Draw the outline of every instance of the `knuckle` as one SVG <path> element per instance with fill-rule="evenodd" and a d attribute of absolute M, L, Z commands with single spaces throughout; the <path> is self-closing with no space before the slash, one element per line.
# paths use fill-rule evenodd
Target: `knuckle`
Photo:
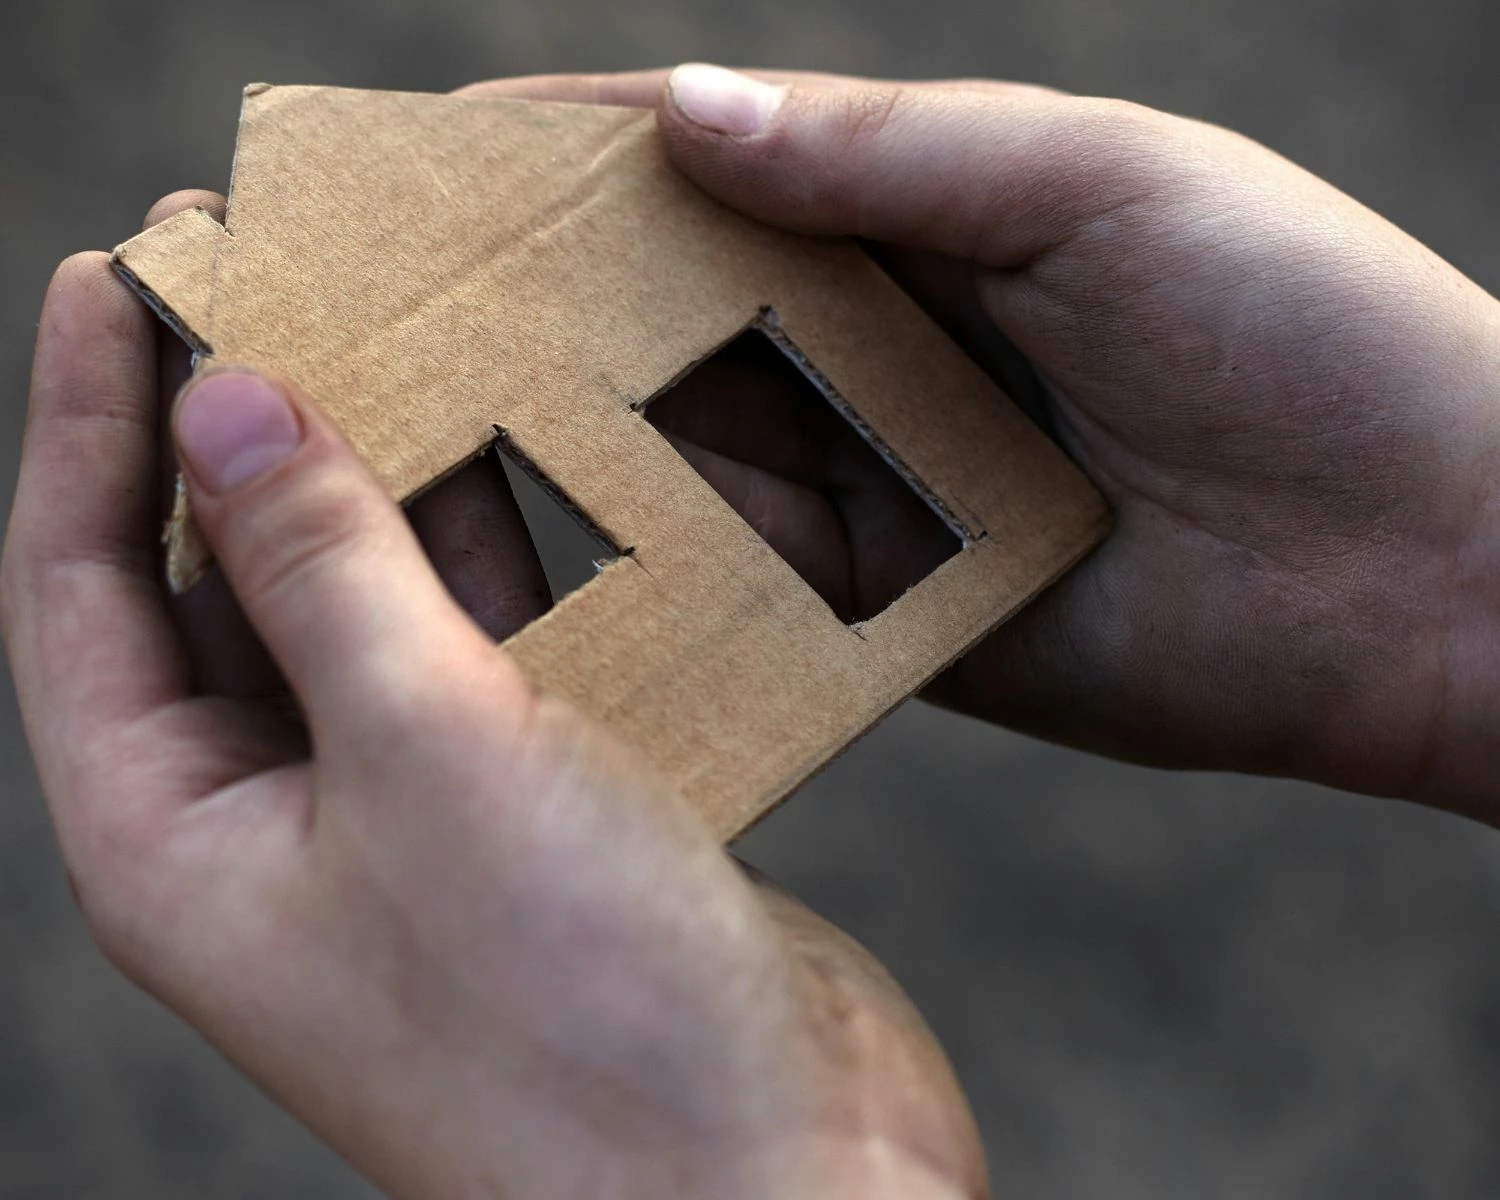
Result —
<path fill-rule="evenodd" d="M 1049 252 L 1074 251 L 1097 255 L 1108 247 L 1112 255 L 1125 245 L 1152 245 L 1159 236 L 1164 210 L 1184 196 L 1192 174 L 1203 170 L 1204 157 L 1188 132 L 1192 123 L 1123 99 L 1069 99 L 1066 118 L 1047 150 L 1060 175 L 1068 181 L 1068 201 L 1055 210 L 1060 220 L 1048 247 Z"/>
<path fill-rule="evenodd" d="M 1102 129 L 1118 133 L 1126 133 L 1160 126 L 1166 115 L 1157 110 L 1133 101 L 1111 97 L 1087 97 L 1078 99 L 1075 104 L 1082 117 Z"/>
<path fill-rule="evenodd" d="M 149 992 L 158 995 L 165 981 L 165 972 L 171 957 L 174 925 L 182 919 L 182 908 L 170 909 L 151 898 L 144 900 L 131 887 L 136 881 L 125 882 L 110 879 L 102 881 L 70 882 L 78 909 L 90 938 L 107 961 L 124 976 Z"/>
<path fill-rule="evenodd" d="M 133 977 L 137 972 L 135 967 L 142 957 L 137 923 L 127 915 L 130 908 L 128 896 L 121 898 L 122 887 L 118 880 L 108 877 L 82 876 L 70 870 L 68 874 L 69 889 L 89 935 L 106 958 L 121 971 Z"/>
<path fill-rule="evenodd" d="M 859 209 L 873 167 L 880 159 L 880 147 L 912 100 L 912 90 L 901 86 L 863 85 L 813 93 L 799 98 L 802 120 L 783 122 L 767 148 L 771 155 L 782 160 L 778 165 L 777 180 L 803 210 L 841 212 Z"/>
<path fill-rule="evenodd" d="M 1192 123 L 1137 103 L 1118 99 L 1085 99 L 1075 101 L 1074 146 L 1117 180 L 1132 180 L 1142 183 L 1160 179 L 1183 161 L 1185 150 L 1190 149 Z"/>
<path fill-rule="evenodd" d="M 882 137 L 894 119 L 909 104 L 910 90 L 900 86 L 870 86 L 852 88 L 835 93 L 835 131 L 842 144 L 834 148 L 846 154 L 857 151 Z"/>

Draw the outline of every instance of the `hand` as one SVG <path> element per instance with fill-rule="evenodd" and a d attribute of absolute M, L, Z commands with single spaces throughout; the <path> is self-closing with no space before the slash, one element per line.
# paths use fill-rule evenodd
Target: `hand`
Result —
<path fill-rule="evenodd" d="M 498 641 L 544 613 L 552 604 L 547 580 L 497 456 L 484 456 L 428 490 L 406 508 L 414 532 L 445 586 L 470 616 Z M 202 691 L 239 698 L 271 699 L 285 696 L 286 682 L 245 617 L 221 571 L 212 567 L 208 575 L 188 592 L 171 600 L 174 619 L 183 638 L 196 686 Z M 191 373 L 187 346 L 160 324 L 153 329 L 157 364 L 156 407 L 163 413 Z M 226 198 L 211 192 L 191 189 L 163 197 L 148 212 L 144 226 L 150 227 L 181 211 L 200 206 L 222 223 Z M 163 422 L 159 474 L 161 521 L 169 515 L 178 469 L 168 431 Z"/>
<path fill-rule="evenodd" d="M 746 1196 L 948 1197 L 984 1195 L 982 1157 L 969 1115 L 941 1053 L 889 980 L 856 946 L 762 882 L 747 879 L 645 765 L 563 705 L 533 695 L 503 652 L 455 605 L 406 522 L 333 430 L 294 388 L 242 373 L 211 374 L 188 387 L 172 420 L 194 507 L 231 589 L 301 709 L 195 690 L 191 659 L 162 594 L 158 543 L 158 370 L 153 321 L 95 253 L 68 260 L 57 274 L 42 316 L 21 475 L 0 573 L 0 621 L 34 755 L 81 905 L 104 950 L 393 1197 Z"/>
<path fill-rule="evenodd" d="M 1499 819 L 1488 767 L 1500 666 L 1494 614 L 1500 591 L 1495 456 L 1500 440 L 1500 305 L 1446 263 L 1358 204 L 1260 146 L 1226 131 L 1129 105 L 998 83 L 900 84 L 770 72 L 754 80 L 711 67 L 632 75 L 522 79 L 475 85 L 468 93 L 655 106 L 671 160 L 709 193 L 748 214 L 793 230 L 869 238 L 893 274 L 1024 401 L 1034 392 L 1042 418 L 1116 506 L 1117 531 L 1091 559 L 952 670 L 933 694 L 974 714 L 1119 756 L 1163 764 L 1289 773 L 1356 790 L 1415 797 Z M 758 450 L 719 443 L 719 454 L 759 471 Z M 1042 387 L 1017 370 L 1007 340 L 1035 364 Z M 767 501 L 769 540 L 786 524 Z M 830 547 L 859 562 L 869 546 Z M 898 552 L 921 556 L 920 539 Z"/>

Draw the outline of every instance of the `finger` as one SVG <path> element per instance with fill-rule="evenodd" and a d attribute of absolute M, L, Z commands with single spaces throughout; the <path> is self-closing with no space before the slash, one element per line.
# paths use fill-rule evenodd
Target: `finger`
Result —
<path fill-rule="evenodd" d="M 161 198 L 148 211 L 143 223 L 143 228 L 149 228 L 181 212 L 201 207 L 218 222 L 223 223 L 226 215 L 227 201 L 220 193 L 202 189 L 188 189 L 175 192 Z"/>
<path fill-rule="evenodd" d="M 548 581 L 496 455 L 486 455 L 428 491 L 407 507 L 407 515 L 423 549 L 450 595 L 491 638 L 501 642 L 552 607 Z M 284 695 L 287 685 L 217 566 L 187 592 L 174 599 L 174 612 L 192 656 L 196 686 L 202 693 L 239 698 L 272 698 Z"/>
<path fill-rule="evenodd" d="M 39 328 L 21 470 L 0 572 L 0 620 L 36 761 L 49 795 L 64 797 L 91 791 L 75 779 L 93 760 L 83 750 L 106 743 L 111 731 L 189 694 L 188 666 L 159 588 L 156 512 L 156 349 L 151 316 L 111 271 L 105 253 L 72 257 L 60 267 L 48 292 Z"/>
<path fill-rule="evenodd" d="M 976 282 L 976 268 L 973 262 L 891 244 L 870 242 L 865 247 L 870 255 L 981 369 L 987 373 L 1046 434 L 1058 439 L 1049 396 L 1033 365 L 1020 350 L 996 325 L 994 316 L 981 299 Z"/>
<path fill-rule="evenodd" d="M 628 107 L 656 107 L 660 101 L 671 69 L 665 68 L 622 73 L 535 75 L 477 82 L 456 90 L 454 95 L 613 105 Z M 864 80 L 822 72 L 745 68 L 742 73 L 771 84 L 794 84 L 808 88 L 835 88 L 860 83 L 895 83 L 891 81 Z M 1056 95 L 1061 94 L 1042 86 L 987 80 L 958 79 L 914 82 L 904 85 L 923 90 L 964 90 L 1014 94 L 1025 92 Z"/>
<path fill-rule="evenodd" d="M 880 264 L 1045 429 L 1051 432 L 1045 394 L 1029 362 L 997 328 L 977 296 L 971 262 L 874 243 L 867 248 Z M 543 75 L 487 81 L 459 89 L 457 94 L 647 107 L 671 100 L 665 93 L 668 69 L 610 74 Z M 820 90 L 872 87 L 901 88 L 927 93 L 956 92 L 1006 99 L 1062 97 L 1064 93 L 1036 85 L 999 81 L 963 79 L 899 83 L 815 72 L 748 70 L 742 72 L 760 82 Z"/>
<path fill-rule="evenodd" d="M 316 737 L 320 726 L 350 728 L 439 679 L 454 680 L 471 662 L 496 652 L 449 598 L 402 514 L 338 433 L 294 386 L 240 370 L 219 370 L 190 383 L 174 407 L 173 428 L 195 514 L 243 609 L 301 701 Z"/>
<path fill-rule="evenodd" d="M 201 694 L 244 699 L 284 699 L 288 686 L 238 604 L 220 569 L 212 565 L 204 576 L 186 592 L 169 596 L 169 605 L 191 662 L 195 689 Z M 187 345 L 162 323 L 158 323 L 160 407 L 165 415 L 161 422 L 160 520 L 167 520 L 177 488 L 178 466 L 171 436 L 169 416 L 173 398 L 192 376 L 191 353 Z"/>
<path fill-rule="evenodd" d="M 202 694 L 241 699 L 284 699 L 288 686 L 241 609 L 221 570 L 214 565 L 190 590 L 169 597 L 169 605 L 191 663 L 195 690 Z M 160 520 L 165 521 L 171 510 L 177 487 L 178 467 L 170 426 L 172 399 L 192 377 L 191 350 L 164 323 L 157 322 L 160 407 L 164 415 L 160 423 Z"/>
<path fill-rule="evenodd" d="M 559 74 L 526 76 L 477 82 L 457 89 L 454 95 L 481 98 L 485 97 L 640 107 L 654 107 L 665 84 L 667 69 L 599 74 Z"/>
<path fill-rule="evenodd" d="M 450 594 L 485 632 L 498 641 L 511 635 L 552 607 L 548 581 L 496 451 L 484 455 L 428 491 L 408 506 L 407 516 L 421 544 Z"/>
<path fill-rule="evenodd" d="M 242 612 L 220 571 L 213 569 L 188 592 L 168 598 L 170 607 L 191 663 L 195 690 L 201 693 L 236 698 L 282 697 L 287 686 Z M 170 427 L 171 400 L 192 376 L 192 352 L 185 342 L 159 321 L 155 326 L 158 347 L 159 475 L 160 520 L 165 520 L 173 502 L 178 471 Z M 226 201 L 222 194 L 202 189 L 187 189 L 168 194 L 152 205 L 145 218 L 144 227 L 151 227 L 183 211 L 201 207 L 221 223 L 225 219 Z"/>
<path fill-rule="evenodd" d="M 815 489 L 779 477 L 757 467 L 720 454 L 663 430 L 665 438 L 713 489 L 815 590 L 843 621 L 853 618 L 851 547 L 840 512 L 827 497 Z"/>
<path fill-rule="evenodd" d="M 806 233 L 852 235 L 911 246 L 1000 268 L 1018 267 L 1067 239 L 1080 225 L 1137 201 L 1182 162 L 1182 138 L 1167 136 L 1164 115 L 1117 102 L 1076 99 L 1011 85 L 981 90 L 966 84 L 942 88 L 860 81 L 834 88 L 770 83 L 696 63 L 673 70 L 659 120 L 669 153 L 678 167 L 717 198 L 761 220 Z"/>

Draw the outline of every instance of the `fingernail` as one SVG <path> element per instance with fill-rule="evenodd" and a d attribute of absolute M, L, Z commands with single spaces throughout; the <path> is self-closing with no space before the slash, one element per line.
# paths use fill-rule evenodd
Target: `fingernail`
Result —
<path fill-rule="evenodd" d="M 785 97 L 787 87 L 770 85 L 730 70 L 705 64 L 685 64 L 674 69 L 668 79 L 668 89 L 673 102 L 682 113 L 695 123 L 715 132 L 739 137 L 757 135 L 765 130 Z"/>
<path fill-rule="evenodd" d="M 189 383 L 176 405 L 174 427 L 178 449 L 197 482 L 211 493 L 222 493 L 249 482 L 290 457 L 302 440 L 302 424 L 283 391 L 261 376 L 244 371 L 228 370 L 209 373 Z"/>

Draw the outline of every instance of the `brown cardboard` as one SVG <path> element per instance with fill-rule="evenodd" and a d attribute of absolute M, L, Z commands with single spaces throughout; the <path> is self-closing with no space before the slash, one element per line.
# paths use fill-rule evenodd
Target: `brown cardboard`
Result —
<path fill-rule="evenodd" d="M 697 191 L 667 164 L 649 111 L 509 100 L 262 85 L 247 88 L 226 226 L 197 211 L 180 214 L 117 248 L 116 267 L 206 359 L 257 366 L 299 380 L 350 439 L 394 497 L 406 500 L 504 436 L 623 553 L 595 579 L 504 644 L 540 688 L 564 696 L 641 747 L 725 838 L 735 835 L 1084 554 L 1102 535 L 1109 519 L 1102 499 L 980 370 L 852 243 L 791 236 L 743 218 Z M 875 618 L 848 627 L 640 416 L 644 403 L 748 326 L 765 329 L 956 530 L 965 548 Z M 169 578 L 180 588 L 200 574 L 208 558 L 181 504 L 169 531 Z"/>

